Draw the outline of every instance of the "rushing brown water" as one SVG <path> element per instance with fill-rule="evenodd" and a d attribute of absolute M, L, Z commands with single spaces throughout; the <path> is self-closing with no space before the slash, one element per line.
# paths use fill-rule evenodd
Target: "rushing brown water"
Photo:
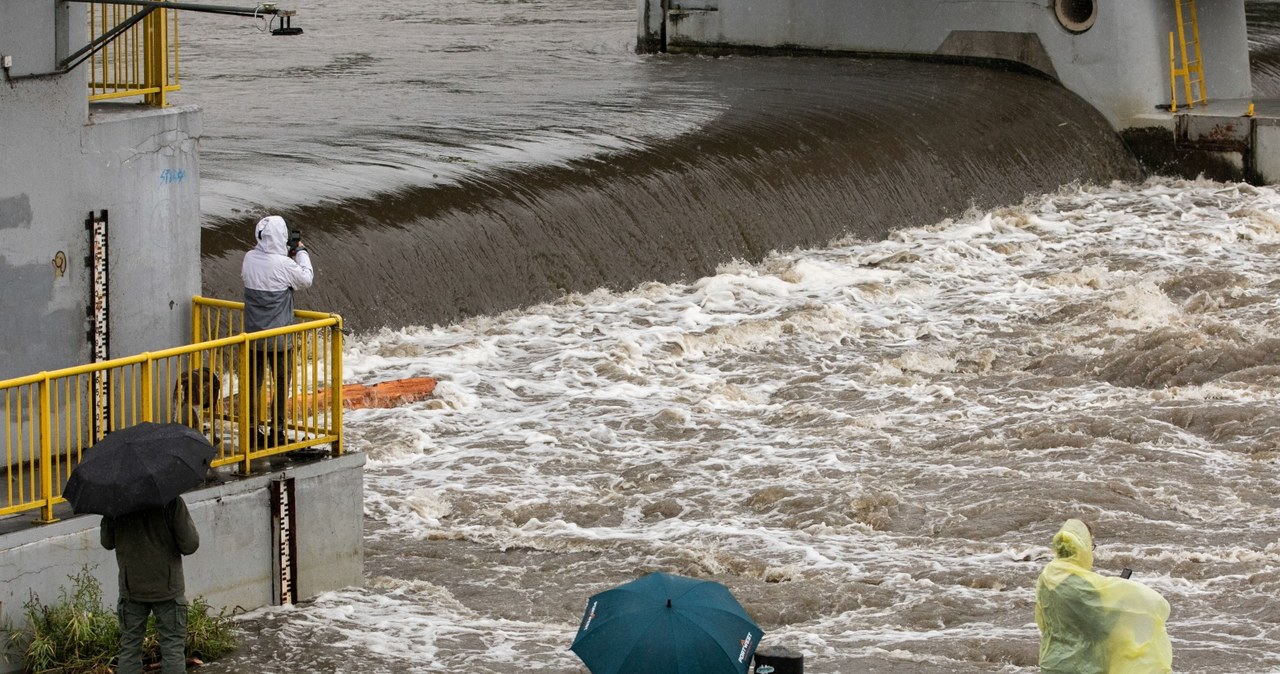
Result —
<path fill-rule="evenodd" d="M 1048 541 L 1063 519 L 1074 516 L 1094 522 L 1099 571 L 1113 575 L 1125 566 L 1169 600 L 1176 671 L 1210 674 L 1279 671 L 1280 507 L 1276 282 L 1280 197 L 1274 190 L 1216 183 L 1158 182 L 1066 190 L 924 228 L 898 230 L 883 241 L 853 240 L 769 257 L 759 265 L 734 264 L 690 284 L 649 284 L 623 292 L 599 291 L 447 327 L 389 330 L 348 342 L 349 380 L 377 381 L 431 373 L 442 380 L 433 400 L 399 409 L 353 412 L 347 418 L 348 446 L 366 452 L 366 588 L 330 593 L 296 607 L 259 612 L 245 622 L 245 647 L 209 671 L 585 672 L 568 650 L 587 596 L 655 569 L 717 579 L 728 585 L 767 632 L 763 643 L 800 650 L 811 672 L 1035 672 L 1038 637 L 1032 620 L 1035 578 L 1049 557 Z"/>
<path fill-rule="evenodd" d="M 333 0 L 304 12 L 305 37 L 245 47 L 245 26 L 210 20 L 190 43 L 184 96 L 205 106 L 206 291 L 234 298 L 245 233 L 262 212 L 281 212 L 306 231 L 319 277 L 304 306 L 341 312 L 356 329 L 345 356 L 350 382 L 433 374 L 442 382 L 429 403 L 348 415 L 348 447 L 366 453 L 366 585 L 246 618 L 242 649 L 207 672 L 586 672 L 568 649 L 587 595 L 655 569 L 717 579 L 729 586 L 776 643 L 804 652 L 808 672 L 1036 672 L 1033 585 L 1061 520 L 1077 515 L 1095 523 L 1100 572 L 1127 567 L 1170 600 L 1176 672 L 1280 672 L 1280 569 L 1276 338 L 1280 198 L 1273 190 L 1207 182 L 1142 181 L 1126 151 L 1093 110 L 1051 83 L 1022 74 L 882 60 L 644 57 L 633 54 L 634 3 L 625 1 L 358 3 Z M 1265 77 L 1272 34 L 1254 35 L 1255 69 Z M 1268 3 L 1250 4 L 1250 18 L 1270 16 Z"/>

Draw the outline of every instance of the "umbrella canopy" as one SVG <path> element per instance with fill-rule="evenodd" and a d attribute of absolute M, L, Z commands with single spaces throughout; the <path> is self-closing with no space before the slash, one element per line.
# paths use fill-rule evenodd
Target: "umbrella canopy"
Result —
<path fill-rule="evenodd" d="M 594 674 L 746 674 L 763 633 L 725 586 L 713 581 L 696 579 L 657 572 L 592 596 L 588 601 L 580 627 L 571 648 Z"/>
<path fill-rule="evenodd" d="M 163 506 L 186 490 L 203 482 L 216 450 L 204 435 L 182 424 L 159 424 L 145 422 L 111 433 L 85 451 L 81 463 L 72 471 L 62 494 L 77 514 L 92 513 L 114 517 L 155 507 Z"/>

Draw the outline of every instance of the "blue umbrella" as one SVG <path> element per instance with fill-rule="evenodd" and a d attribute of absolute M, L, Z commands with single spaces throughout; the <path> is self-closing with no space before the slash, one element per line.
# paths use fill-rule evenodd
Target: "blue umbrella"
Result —
<path fill-rule="evenodd" d="M 746 674 L 763 633 L 725 586 L 718 583 L 657 572 L 592 596 L 588 601 L 580 627 L 571 648 L 594 674 Z"/>

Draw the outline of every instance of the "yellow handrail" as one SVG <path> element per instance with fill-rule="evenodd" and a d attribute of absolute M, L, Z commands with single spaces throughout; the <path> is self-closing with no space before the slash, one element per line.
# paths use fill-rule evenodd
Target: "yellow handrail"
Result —
<path fill-rule="evenodd" d="M 303 448 L 327 444 L 331 453 L 341 454 L 342 419 L 341 376 L 342 327 L 340 315 L 295 311 L 298 324 L 254 333 L 231 332 L 238 316 L 243 327 L 243 304 L 195 297 L 192 308 L 193 344 L 0 381 L 0 397 L 7 478 L 6 499 L 0 503 L 0 516 L 40 509 L 39 522 L 54 522 L 53 507 L 62 502 L 61 486 L 84 452 L 109 432 L 142 421 L 179 421 L 200 428 L 219 449 L 211 465 L 218 467 L 236 465 L 247 475 L 254 460 Z M 270 397 L 273 434 L 260 439 L 255 432 Z M 287 371 L 285 389 L 275 390 L 280 378 L 264 376 L 266 366 Z M 289 345 L 288 351 L 272 351 L 278 336 Z M 106 386 L 94 387 L 94 375 L 106 378 Z M 260 409 L 250 409 L 249 398 L 256 398 Z M 261 395 L 248 393 L 260 383 Z M 315 404 L 315 397 L 324 395 L 324 405 Z"/>
<path fill-rule="evenodd" d="M 89 101 L 101 101 L 142 95 L 146 104 L 155 107 L 167 106 L 166 94 L 180 89 L 178 55 L 178 11 L 156 9 L 136 24 L 124 31 L 89 59 Z M 88 39 L 91 43 L 142 10 L 133 5 L 90 3 L 88 13 Z"/>

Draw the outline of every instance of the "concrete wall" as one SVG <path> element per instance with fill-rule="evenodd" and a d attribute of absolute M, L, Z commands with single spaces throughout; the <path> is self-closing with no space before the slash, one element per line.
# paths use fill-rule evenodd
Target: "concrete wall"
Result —
<path fill-rule="evenodd" d="M 363 454 L 349 454 L 191 492 L 184 496 L 201 537 L 201 549 L 183 561 L 188 598 L 204 597 L 212 607 L 250 610 L 273 604 L 275 594 L 275 554 L 270 497 L 270 480 L 285 477 L 295 478 L 298 598 L 307 598 L 329 590 L 363 586 Z M 99 547 L 98 515 L 75 516 L 46 526 L 26 525 L 0 535 L 0 623 L 23 624 L 23 606 L 33 590 L 44 605 L 57 603 L 62 589 L 71 587 L 68 577 L 79 573 L 86 565 L 102 585 L 106 607 L 112 610 L 118 593 L 117 568 L 113 554 Z M 0 663 L 0 672 L 19 671 L 18 663 Z M 14 528 L 15 518 L 8 518 L 8 528 Z"/>
<path fill-rule="evenodd" d="M 36 74 L 53 73 L 57 68 L 59 60 L 71 49 L 79 49 L 63 41 L 70 36 L 69 28 L 73 21 L 78 21 L 77 25 L 84 25 L 85 7 L 64 3 L 55 9 L 54 3 L 34 3 L 21 0 L 3 0 L 0 4 L 0 15 L 6 19 L 0 22 L 0 55 L 9 55 L 13 61 L 6 76 L 19 78 Z"/>
<path fill-rule="evenodd" d="M 109 211 L 110 355 L 114 358 L 190 343 L 190 299 L 201 292 L 198 139 L 202 133 L 199 110 L 194 106 L 158 109 L 129 104 L 98 104 L 90 107 L 89 124 L 83 127 L 83 146 L 79 159 L 85 174 L 81 204 L 93 204 L 89 209 Z"/>
<path fill-rule="evenodd" d="M 198 142 L 201 130 L 197 108 L 148 109 L 131 102 L 89 106 L 85 64 L 68 73 L 55 72 L 61 56 L 82 44 L 85 38 L 68 27 L 85 25 L 83 4 L 0 0 L 0 56 L 11 56 L 14 66 L 0 74 L 0 289 L 0 379 L 80 364 L 89 361 L 86 309 L 89 303 L 89 238 L 83 223 L 91 212 L 110 211 L 111 356 L 121 356 L 186 343 L 189 332 L 189 299 L 200 292 Z M 65 259 L 65 272 L 55 269 L 54 258 Z"/>
<path fill-rule="evenodd" d="M 20 0 L 0 0 L 0 54 L 12 57 L 14 65 L 0 84 L 0 288 L 6 289 L 0 303 L 0 379 L 81 362 L 87 358 L 85 309 L 89 282 L 83 267 L 89 243 L 82 224 L 90 209 L 77 198 L 68 198 L 68 192 L 78 191 L 81 130 L 87 118 L 86 82 L 82 73 L 17 79 L 22 73 L 49 72 L 56 68 L 53 3 L 33 3 Z M 51 262 L 60 250 L 68 261 L 67 272 L 59 277 Z M 82 7 L 78 19 L 85 20 Z"/>
<path fill-rule="evenodd" d="M 1253 96 L 1247 37 L 1247 22 L 1243 0 L 1201 0 L 1197 3 L 1199 19 L 1198 23 L 1204 59 L 1204 68 L 1207 96 L 1210 101 L 1229 99 L 1247 99 Z M 1166 5 L 1165 10 L 1172 16 L 1173 8 Z"/>
<path fill-rule="evenodd" d="M 710 51 L 718 49 L 803 49 L 913 55 L 939 55 L 1016 60 L 1048 73 L 1098 108 L 1117 129 L 1129 128 L 1140 117 L 1170 102 L 1168 32 L 1175 30 L 1174 5 L 1166 0 L 1097 1 L 1097 16 L 1091 28 L 1076 34 L 1064 28 L 1055 15 L 1052 0 L 777 0 L 638 0 L 640 50 L 665 41 L 668 51 Z M 1251 95 L 1243 0 L 1202 0 L 1197 4 L 1207 89 L 1211 98 L 1242 98 Z M 661 21 L 663 1 L 668 8 L 665 24 Z M 1041 61 L 1045 53 L 1052 67 L 1046 68 Z"/>
<path fill-rule="evenodd" d="M 1264 184 L 1272 184 L 1280 181 L 1280 120 L 1274 117 L 1266 118 L 1259 117 L 1254 123 L 1252 139 L 1255 165 L 1254 169 L 1257 173 L 1257 179 Z"/>

